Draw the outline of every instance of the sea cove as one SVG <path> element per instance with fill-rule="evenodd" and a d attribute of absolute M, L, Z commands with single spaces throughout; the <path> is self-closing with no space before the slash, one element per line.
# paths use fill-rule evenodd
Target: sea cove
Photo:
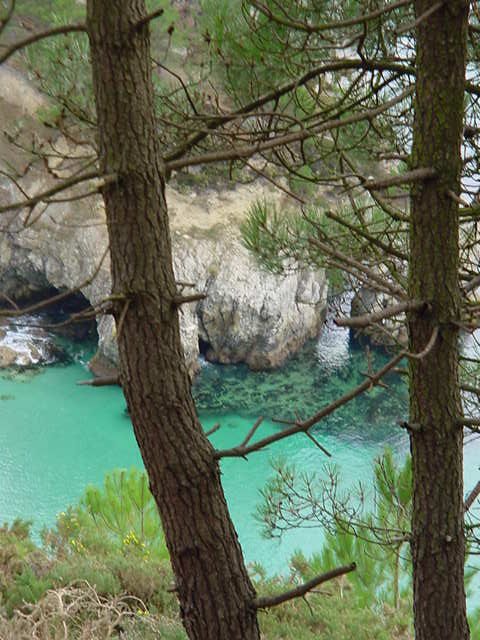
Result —
<path fill-rule="evenodd" d="M 101 483 L 106 472 L 114 468 L 142 465 L 121 391 L 116 387 L 90 388 L 76 383 L 90 376 L 86 366 L 91 346 L 74 349 L 74 361 L 66 365 L 56 365 L 20 373 L 4 372 L 0 380 L 2 423 L 0 434 L 0 512 L 2 521 L 11 521 L 17 517 L 33 519 L 35 532 L 54 523 L 56 514 L 75 502 L 89 483 Z M 388 445 L 402 458 L 408 449 L 408 441 L 397 423 L 404 418 L 407 405 L 406 387 L 397 374 L 388 377 L 389 391 L 378 388 L 363 395 L 320 424 L 315 431 L 317 439 L 333 455 L 329 459 L 309 439 L 301 435 L 281 441 L 267 450 L 250 455 L 247 461 L 241 459 L 225 460 L 222 464 L 224 488 L 248 563 L 259 560 L 270 572 L 287 571 L 289 555 L 299 548 L 307 553 L 321 549 L 322 532 L 314 529 L 291 531 L 280 540 L 265 540 L 261 534 L 261 526 L 253 516 L 260 499 L 259 491 L 272 474 L 270 460 L 283 458 L 306 472 L 321 472 L 325 464 L 339 465 L 345 486 L 363 481 L 368 487 L 372 474 L 372 462 Z M 329 321 L 318 340 L 309 343 L 282 368 L 268 372 L 252 372 L 242 365 L 216 365 L 204 362 L 193 389 L 205 431 L 218 422 L 222 427 L 210 437 L 218 448 L 233 447 L 241 441 L 259 415 L 266 418 L 259 435 L 264 436 L 282 427 L 271 418 L 306 417 L 342 393 L 359 384 L 368 368 L 381 366 L 387 357 L 382 351 L 370 352 L 350 344 L 348 331 L 336 327 Z"/>

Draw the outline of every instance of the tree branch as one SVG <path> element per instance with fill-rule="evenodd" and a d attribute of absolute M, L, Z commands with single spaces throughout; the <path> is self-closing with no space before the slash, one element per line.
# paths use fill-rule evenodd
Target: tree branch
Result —
<path fill-rule="evenodd" d="M 215 459 L 221 459 L 227 457 L 244 457 L 251 453 L 259 450 L 273 443 L 298 433 L 305 433 L 314 425 L 330 414 L 362 393 L 377 385 L 383 376 L 396 366 L 405 356 L 405 353 L 403 350 L 392 359 L 378 371 L 361 384 L 326 406 L 307 420 L 303 421 L 287 422 L 291 426 L 278 433 L 273 434 L 262 439 L 248 446 L 242 444 L 233 448 L 215 451 Z"/>
<path fill-rule="evenodd" d="M 469 293 L 476 289 L 476 288 L 480 286 L 480 275 L 474 277 L 468 282 L 463 286 L 463 290 L 465 293 Z"/>
<path fill-rule="evenodd" d="M 389 245 L 387 245 L 371 234 L 360 228 L 348 222 L 330 211 L 325 211 L 325 216 L 330 219 L 345 227 L 354 233 L 366 239 L 371 244 L 382 250 L 382 251 L 400 259 L 406 261 L 408 258 L 407 254 L 400 251 Z"/>
<path fill-rule="evenodd" d="M 0 21 L 0 35 L 5 29 L 12 18 L 15 9 L 16 1 L 17 0 L 11 0 L 10 4 L 5 15 Z"/>
<path fill-rule="evenodd" d="M 461 390 L 466 392 L 476 394 L 474 395 L 480 396 L 480 387 L 476 387 L 472 385 L 464 384 L 460 384 L 460 388 Z"/>
<path fill-rule="evenodd" d="M 430 167 L 425 168 L 418 168 L 399 175 L 377 180 L 368 180 L 363 182 L 362 186 L 369 191 L 377 190 L 381 190 L 392 186 L 396 186 L 408 183 L 426 180 L 436 177 L 437 173 L 435 169 Z"/>
<path fill-rule="evenodd" d="M 204 293 L 195 293 L 188 295 L 178 295 L 173 298 L 172 302 L 175 306 L 179 306 L 186 303 L 189 303 L 203 300 L 208 296 Z"/>
<path fill-rule="evenodd" d="M 67 34 L 75 32 L 87 32 L 86 25 L 82 23 L 66 25 L 56 27 L 37 33 L 18 41 L 7 48 L 0 56 L 0 64 L 1 64 L 10 58 L 13 54 L 22 49 L 43 39 L 53 36 Z"/>
<path fill-rule="evenodd" d="M 356 563 L 351 564 L 339 567 L 330 571 L 317 576 L 310 580 L 286 592 L 273 596 L 262 597 L 256 598 L 253 602 L 253 606 L 257 609 L 264 609 L 271 608 L 293 599 L 303 596 L 316 587 L 321 584 L 356 570 Z"/>
<path fill-rule="evenodd" d="M 472 431 L 480 432 L 480 417 L 476 418 L 459 417 L 457 420 L 457 424 L 462 427 L 468 428 Z"/>
<path fill-rule="evenodd" d="M 162 16 L 164 13 L 164 8 L 160 8 L 153 11 L 145 16 L 133 25 L 132 27 L 134 30 L 138 30 L 142 28 L 142 27 L 158 17 Z"/>
<path fill-rule="evenodd" d="M 289 134 L 277 136 L 269 140 L 252 145 L 247 145 L 222 151 L 216 151 L 178 160 L 166 161 L 165 167 L 168 172 L 198 165 L 245 158 L 273 149 L 310 138 L 323 132 L 329 131 L 366 120 L 370 120 L 381 114 L 402 101 L 413 93 L 414 87 L 409 87 L 399 95 L 376 108 L 352 115 L 348 117 L 335 119 L 307 129 L 303 129 Z"/>
<path fill-rule="evenodd" d="M 84 281 L 76 287 L 24 308 L 16 309 L 0 310 L 0 316 L 13 317 L 18 317 L 23 315 L 30 314 L 38 310 L 57 303 L 73 294 L 81 291 L 85 287 L 90 285 L 97 276 L 106 257 L 109 250 L 109 246 L 107 246 L 97 266 L 91 275 Z"/>
<path fill-rule="evenodd" d="M 286 94 L 304 85 L 311 80 L 327 73 L 352 70 L 367 71 L 377 71 L 399 73 L 414 75 L 415 71 L 413 67 L 389 61 L 382 62 L 366 60 L 351 60 L 347 59 L 320 65 L 310 70 L 298 78 L 276 89 L 269 92 L 229 114 L 214 116 L 206 125 L 206 131 L 198 132 L 189 137 L 182 145 L 165 156 L 164 160 L 168 164 L 183 157 L 190 150 L 205 139 L 214 130 L 236 119 L 240 116 L 252 113 L 270 102 L 277 101 Z"/>
<path fill-rule="evenodd" d="M 464 509 L 465 513 L 468 512 L 471 507 L 476 499 L 480 494 L 480 481 L 478 481 L 475 486 L 469 494 L 465 500 L 464 505 Z"/>
<path fill-rule="evenodd" d="M 221 427 L 220 423 L 216 423 L 212 428 L 205 432 L 204 433 L 205 436 L 208 437 L 220 429 Z"/>
<path fill-rule="evenodd" d="M 105 386 L 111 386 L 120 385 L 120 377 L 117 375 L 111 376 L 98 377 L 87 380 L 78 381 L 76 385 L 85 386 L 92 386 L 96 387 Z"/>
<path fill-rule="evenodd" d="M 439 333 L 439 328 L 437 324 L 433 329 L 431 336 L 425 347 L 422 351 L 417 353 L 413 353 L 406 351 L 404 356 L 415 360 L 419 360 L 424 358 L 430 353 L 434 346 L 438 337 Z"/>
<path fill-rule="evenodd" d="M 443 0 L 433 5 L 427 10 L 412 22 L 411 22 L 394 30 L 397 36 L 407 32 L 414 29 L 422 22 L 427 19 L 427 18 L 445 5 L 445 0 Z"/>
<path fill-rule="evenodd" d="M 78 176 L 63 180 L 59 184 L 36 195 L 36 196 L 12 203 L 0 207 L 0 214 L 28 207 L 32 208 L 37 204 L 48 199 L 52 196 L 69 188 L 83 182 L 95 179 L 103 178 L 105 184 L 116 181 L 117 177 L 115 174 L 102 175 L 99 171 L 96 170 L 91 172 Z"/>
<path fill-rule="evenodd" d="M 343 269 L 348 271 L 357 277 L 357 274 L 362 274 L 365 281 L 371 281 L 379 289 L 390 294 L 401 298 L 405 298 L 405 292 L 403 288 L 387 280 L 370 268 L 341 251 L 330 246 L 327 242 L 323 242 L 313 237 L 308 237 L 307 242 L 316 247 L 325 253 L 329 257 L 333 258 L 332 262 L 332 266 L 336 266 L 340 265 Z"/>
<path fill-rule="evenodd" d="M 355 328 L 363 328 L 373 323 L 410 311 L 419 311 L 424 310 L 427 306 L 427 302 L 410 300 L 386 307 L 386 308 L 378 311 L 349 318 L 335 318 L 334 321 L 337 326 Z"/>
<path fill-rule="evenodd" d="M 320 24 L 310 24 L 303 22 L 281 18 L 280 16 L 276 15 L 267 7 L 256 0 L 251 0 L 251 4 L 255 7 L 268 18 L 279 24 L 298 31 L 303 31 L 310 34 L 318 33 L 330 30 L 345 28 L 365 23 L 397 9 L 411 4 L 413 0 L 401 0 L 384 6 L 370 13 L 359 15 L 353 18 Z"/>

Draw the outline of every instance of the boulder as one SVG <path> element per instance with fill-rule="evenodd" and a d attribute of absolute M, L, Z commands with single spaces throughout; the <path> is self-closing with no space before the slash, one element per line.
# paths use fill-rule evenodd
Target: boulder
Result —
<path fill-rule="evenodd" d="M 27 368 L 64 361 L 68 358 L 68 354 L 56 344 L 54 336 L 35 325 L 39 318 L 25 316 L 21 325 L 10 324 L 2 327 L 0 331 L 0 369 L 11 367 Z"/>

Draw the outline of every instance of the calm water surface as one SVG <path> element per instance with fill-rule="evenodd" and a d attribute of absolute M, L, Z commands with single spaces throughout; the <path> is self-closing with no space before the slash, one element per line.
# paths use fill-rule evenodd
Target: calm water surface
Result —
<path fill-rule="evenodd" d="M 141 466 L 141 460 L 119 388 L 95 388 L 78 386 L 76 382 L 90 376 L 84 364 L 90 354 L 77 351 L 75 362 L 69 365 L 51 366 L 34 373 L 4 374 L 0 379 L 0 521 L 10 521 L 17 517 L 32 519 L 37 533 L 43 526 L 54 524 L 56 514 L 78 499 L 88 483 L 101 483 L 106 472 L 116 467 Z M 350 347 L 347 331 L 328 326 L 318 341 L 313 342 L 279 371 L 254 374 L 242 366 L 223 367 L 205 363 L 194 388 L 202 422 L 206 430 L 218 421 L 223 426 L 211 437 L 215 446 L 223 448 L 239 444 L 259 414 L 272 418 L 306 417 L 364 379 L 361 372 L 380 367 L 388 356 Z M 253 514 L 260 500 L 259 491 L 272 473 L 271 460 L 281 457 L 293 462 L 304 471 L 321 472 L 328 458 L 305 436 L 298 435 L 273 445 L 266 451 L 252 454 L 247 461 L 228 459 L 222 463 L 224 487 L 247 561 L 261 561 L 269 571 L 285 571 L 292 551 L 300 549 L 307 553 L 321 549 L 322 533 L 312 529 L 288 532 L 281 541 L 264 539 Z M 388 444 L 402 458 L 408 449 L 408 442 L 396 422 L 406 418 L 407 403 L 406 388 L 397 375 L 388 377 L 389 393 L 377 388 L 357 399 L 316 427 L 316 437 L 332 454 L 331 460 L 340 467 L 345 484 L 371 480 L 372 462 Z M 477 481 L 478 446 L 474 440 L 466 450 L 466 475 L 470 485 Z M 267 419 L 259 431 L 258 437 L 262 437 L 282 427 Z"/>

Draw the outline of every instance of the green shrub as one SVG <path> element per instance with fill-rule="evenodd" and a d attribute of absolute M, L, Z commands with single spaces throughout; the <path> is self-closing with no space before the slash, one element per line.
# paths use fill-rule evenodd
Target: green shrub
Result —
<path fill-rule="evenodd" d="M 107 474 L 102 487 L 91 486 L 87 487 L 77 506 L 71 507 L 59 515 L 55 528 L 42 533 L 44 542 L 51 552 L 59 556 L 65 556 L 73 554 L 86 555 L 99 555 L 119 551 L 125 555 L 135 555 L 139 560 L 149 557 L 166 560 L 168 554 L 157 508 L 148 486 L 148 480 L 144 471 L 133 468 L 129 470 L 117 469 Z"/>
<path fill-rule="evenodd" d="M 10 616 L 15 609 L 20 608 L 29 603 L 36 603 L 52 585 L 52 580 L 49 576 L 45 577 L 38 577 L 31 568 L 27 566 L 6 586 L 2 595 L 3 596 L 4 604 L 7 614 Z"/>

